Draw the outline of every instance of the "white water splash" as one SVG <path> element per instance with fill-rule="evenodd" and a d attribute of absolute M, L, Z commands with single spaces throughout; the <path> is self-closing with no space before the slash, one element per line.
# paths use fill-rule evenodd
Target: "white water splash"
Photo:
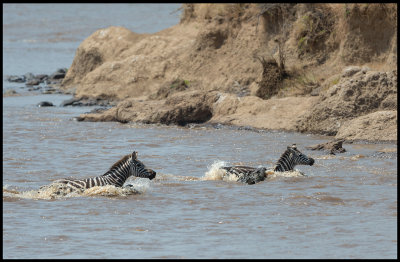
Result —
<path fill-rule="evenodd" d="M 152 181 L 146 178 L 133 177 L 129 177 L 125 182 L 123 187 L 127 187 L 127 186 L 131 187 L 139 193 L 144 193 L 148 191 L 151 187 Z"/>
<path fill-rule="evenodd" d="M 223 161 L 215 161 L 208 169 L 204 176 L 199 179 L 202 180 L 214 180 L 233 181 L 237 181 L 238 177 L 235 175 L 226 172 L 226 170 L 222 169 L 223 166 L 227 166 L 227 163 Z M 268 169 L 267 169 L 265 173 L 267 177 L 267 179 L 272 179 L 280 177 L 305 177 L 306 175 L 300 171 L 298 170 L 289 171 L 281 172 L 274 172 L 272 167 Z"/>
<path fill-rule="evenodd" d="M 266 171 L 267 175 L 267 179 L 272 179 L 280 177 L 306 177 L 307 175 L 300 171 L 295 169 L 296 170 L 290 171 L 280 172 L 276 171 L 276 172 L 272 170 L 268 170 Z"/>
<path fill-rule="evenodd" d="M 139 179 L 123 187 L 116 187 L 111 185 L 101 186 L 97 186 L 83 190 L 73 190 L 69 187 L 64 184 L 60 183 L 54 183 L 47 185 L 43 186 L 37 190 L 19 191 L 16 189 L 12 189 L 7 186 L 3 186 L 3 198 L 11 198 L 34 199 L 36 200 L 41 199 L 46 200 L 59 199 L 63 199 L 72 197 L 93 196 L 121 197 L 130 195 L 141 194 L 147 191 L 151 187 L 149 182 L 144 181 L 149 179 Z"/>
<path fill-rule="evenodd" d="M 208 171 L 205 174 L 200 180 L 216 180 L 233 181 L 237 181 L 238 179 L 238 177 L 237 176 L 226 172 L 226 170 L 222 169 L 223 166 L 227 166 L 227 163 L 223 161 L 216 161 L 210 166 L 212 167 L 208 167 Z"/>

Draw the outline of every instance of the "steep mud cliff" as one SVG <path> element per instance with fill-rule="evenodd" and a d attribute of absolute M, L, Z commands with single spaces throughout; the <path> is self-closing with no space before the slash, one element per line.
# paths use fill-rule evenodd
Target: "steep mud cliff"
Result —
<path fill-rule="evenodd" d="M 80 45 L 62 86 L 63 90 L 74 90 L 76 97 L 100 97 L 121 102 L 115 107 L 102 113 L 81 115 L 80 120 L 157 123 L 181 125 L 204 122 L 251 126 L 259 128 L 319 133 L 337 136 L 349 140 L 357 139 L 376 140 L 397 140 L 397 92 L 397 5 L 393 4 L 184 4 L 180 24 L 154 34 L 137 34 L 121 27 L 110 27 L 96 31 Z"/>

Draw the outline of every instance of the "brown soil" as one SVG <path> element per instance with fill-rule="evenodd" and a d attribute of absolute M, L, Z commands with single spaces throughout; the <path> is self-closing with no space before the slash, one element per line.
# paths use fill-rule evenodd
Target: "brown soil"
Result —
<path fill-rule="evenodd" d="M 327 134 L 349 140 L 359 139 L 374 140 L 397 140 L 397 4 L 184 4 L 180 24 L 154 34 L 137 34 L 121 27 L 111 27 L 96 31 L 80 45 L 62 86 L 63 90 L 74 90 L 77 97 L 108 97 L 121 102 L 115 107 L 99 114 L 81 115 L 82 119 L 90 121 L 132 121 L 183 125 L 190 123 L 208 122 L 250 126 L 267 129 L 278 129 Z"/>

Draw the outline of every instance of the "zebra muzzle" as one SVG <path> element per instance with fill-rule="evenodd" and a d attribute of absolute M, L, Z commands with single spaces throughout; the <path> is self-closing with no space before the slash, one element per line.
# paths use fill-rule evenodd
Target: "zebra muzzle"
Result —
<path fill-rule="evenodd" d="M 149 175 L 148 178 L 151 180 L 155 178 L 156 176 L 156 172 L 155 171 L 151 169 L 148 169 L 146 170 Z"/>

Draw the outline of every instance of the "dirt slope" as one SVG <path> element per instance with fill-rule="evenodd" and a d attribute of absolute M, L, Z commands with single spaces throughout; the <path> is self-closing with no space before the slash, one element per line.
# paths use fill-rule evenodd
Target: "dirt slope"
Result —
<path fill-rule="evenodd" d="M 115 107 L 100 114 L 81 115 L 82 119 L 93 121 L 138 121 L 148 123 L 180 124 L 210 122 L 250 126 L 267 129 L 277 129 L 337 135 L 346 139 L 387 140 L 397 140 L 397 86 L 397 5 L 393 4 L 184 4 L 180 24 L 154 34 L 137 34 L 121 27 L 110 27 L 96 31 L 80 45 L 62 86 L 66 90 L 74 90 L 77 97 L 100 97 L 121 102 Z M 383 130 L 372 127 L 362 127 L 366 117 L 370 125 L 383 126 Z M 347 73 L 352 68 L 357 72 Z"/>

